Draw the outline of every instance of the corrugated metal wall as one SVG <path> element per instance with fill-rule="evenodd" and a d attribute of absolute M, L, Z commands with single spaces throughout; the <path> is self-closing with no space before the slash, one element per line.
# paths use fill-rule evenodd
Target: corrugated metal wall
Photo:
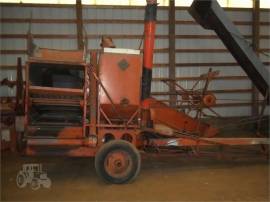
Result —
<path fill-rule="evenodd" d="M 213 90 L 218 90 L 217 96 L 219 105 L 216 109 L 222 116 L 245 116 L 251 114 L 251 83 L 241 68 L 237 65 L 235 60 L 225 48 L 221 41 L 217 38 L 214 32 L 204 29 L 195 23 L 185 8 L 178 8 L 176 11 L 176 77 L 178 81 L 183 87 L 190 88 L 200 74 L 207 72 L 210 66 L 215 70 L 220 70 L 220 74 L 218 79 L 213 81 L 209 87 Z M 26 58 L 26 35 L 29 25 L 29 19 L 32 14 L 32 32 L 35 36 L 35 43 L 42 47 L 58 49 L 77 49 L 76 32 L 76 16 L 75 7 L 69 6 L 56 6 L 58 7 L 46 6 L 38 7 L 6 5 L 1 4 L 1 71 L 0 80 L 6 77 L 12 80 L 16 79 L 14 69 L 17 57 L 22 57 L 24 62 Z M 98 49 L 101 35 L 109 35 L 113 37 L 115 45 L 119 48 L 129 48 L 138 49 L 140 44 L 143 32 L 143 26 L 144 8 L 134 7 L 135 8 L 112 7 L 96 7 L 84 6 L 83 11 L 84 25 L 87 31 L 89 49 Z M 167 86 L 160 81 L 160 78 L 168 78 L 169 73 L 168 62 L 168 9 L 163 7 L 158 10 L 158 15 L 157 36 L 154 59 L 155 66 L 153 73 L 154 80 L 152 84 L 152 91 L 154 96 L 162 100 L 169 100 L 169 95 L 165 95 L 169 90 Z M 250 9 L 230 9 L 227 13 L 232 20 L 235 21 L 242 34 L 244 34 L 250 42 L 252 33 L 252 14 Z M 269 51 L 270 42 L 269 37 L 269 26 L 270 22 L 269 18 L 270 10 L 262 10 L 261 15 L 261 33 L 260 46 L 265 51 Z M 0 96 L 14 96 L 14 90 L 10 90 L 6 87 L 0 87 Z M 268 63 L 268 69 L 270 60 L 268 56 L 260 54 L 263 61 Z M 237 101 L 232 101 L 242 104 L 227 104 L 233 102 L 226 99 L 237 99 Z"/>

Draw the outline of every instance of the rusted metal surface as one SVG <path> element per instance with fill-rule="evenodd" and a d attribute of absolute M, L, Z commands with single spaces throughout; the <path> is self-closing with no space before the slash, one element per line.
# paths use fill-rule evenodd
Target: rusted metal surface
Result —
<path fill-rule="evenodd" d="M 113 126 L 109 128 L 103 128 L 101 125 L 99 129 L 98 142 L 98 146 L 100 146 L 102 145 L 108 141 L 114 139 L 124 139 L 130 142 L 135 145 L 137 145 L 139 137 L 140 131 L 140 129 L 138 128 L 124 128 L 123 126 L 121 127 L 115 127 Z"/>
<path fill-rule="evenodd" d="M 30 146 L 82 146 L 86 144 L 84 140 L 82 139 L 48 139 L 44 138 L 40 139 L 34 138 L 36 139 L 28 139 L 27 141 L 27 145 Z"/>
<path fill-rule="evenodd" d="M 164 79 L 162 80 L 165 84 L 169 86 L 169 87 L 174 86 L 177 88 L 176 94 L 179 95 L 180 99 L 178 101 L 179 104 L 176 106 L 180 108 L 184 107 L 188 109 L 184 112 L 189 116 L 190 112 L 195 111 L 196 113 L 195 119 L 201 119 L 202 116 L 209 116 L 202 109 L 206 108 L 211 111 L 214 115 L 219 116 L 220 116 L 212 107 L 216 105 L 216 98 L 213 92 L 209 91 L 208 89 L 211 81 L 216 78 L 219 74 L 219 71 L 214 71 L 210 68 L 208 72 L 208 73 L 200 75 L 199 79 L 194 83 L 191 89 L 187 89 L 183 88 L 180 84 L 178 84 L 176 80 L 170 79 Z M 199 87 L 200 83 L 204 87 Z"/>
<path fill-rule="evenodd" d="M 144 41 L 144 57 L 133 50 L 133 54 L 129 53 L 109 52 L 110 49 L 103 49 L 103 52 L 90 52 L 91 59 L 89 64 L 84 62 L 83 51 L 63 51 L 44 49 L 39 49 L 34 57 L 30 58 L 26 64 L 25 103 L 25 123 L 26 155 L 37 155 L 41 154 L 50 155 L 81 156 L 94 156 L 103 145 L 112 140 L 127 140 L 141 150 L 147 147 L 153 147 L 171 149 L 171 147 L 191 147 L 217 145 L 238 145 L 269 144 L 269 139 L 265 138 L 213 138 L 220 130 L 202 121 L 201 117 L 207 114 L 203 113 L 204 108 L 210 109 L 216 105 L 216 96 L 208 90 L 210 82 L 217 77 L 218 73 L 210 69 L 208 73 L 201 75 L 196 81 L 192 89 L 185 89 L 173 79 L 163 80 L 171 89 L 178 89 L 173 94 L 181 98 L 178 104 L 187 106 L 187 111 L 178 111 L 157 100 L 150 98 L 156 23 L 156 14 L 157 4 L 155 0 L 149 0 L 146 7 Z M 80 78 L 81 82 L 73 88 L 67 84 L 60 87 L 52 82 L 48 84 L 40 85 L 38 81 L 32 81 L 31 68 L 37 68 L 41 71 L 46 71 L 46 68 L 52 68 L 52 72 L 56 72 L 60 69 L 67 69 L 70 75 Z M 112 176 L 121 171 L 127 169 L 128 164 L 124 154 L 118 151 L 107 157 L 106 169 Z M 196 112 L 195 118 L 188 115 L 191 110 Z M 198 87 L 199 82 L 204 82 L 203 88 Z M 82 71 L 78 73 L 70 73 L 69 70 Z M 120 49 L 111 48 L 115 51 L 120 51 Z M 59 82 L 65 83 L 67 78 Z"/>
<path fill-rule="evenodd" d="M 30 93 L 41 94 L 45 94 L 68 95 L 77 95 L 82 96 L 84 93 L 83 89 L 78 89 L 62 88 L 50 87 L 34 86 L 29 86 L 29 91 Z"/>
<path fill-rule="evenodd" d="M 99 100 L 100 98 L 100 104 L 103 110 L 109 118 L 118 118 L 117 113 L 121 117 L 125 119 L 129 119 L 138 108 L 140 104 L 140 81 L 141 73 L 142 59 L 141 55 L 115 54 L 117 53 L 101 53 L 99 61 L 99 77 L 104 87 L 100 91 Z M 113 104 L 115 106 L 115 110 L 111 109 Z"/>
<path fill-rule="evenodd" d="M 269 139 L 270 138 L 197 138 L 199 139 L 185 137 L 187 138 L 177 138 L 157 139 L 151 139 L 149 145 L 153 145 L 161 147 L 162 146 L 177 146 L 179 147 L 184 146 L 204 146 L 223 145 L 233 146 L 248 145 L 262 145 L 260 144 L 268 145 L 270 144 Z"/>
<path fill-rule="evenodd" d="M 80 147 L 68 149 L 63 149 L 52 147 L 54 148 L 48 147 L 38 147 L 30 146 L 26 148 L 25 153 L 25 154 L 30 156 L 41 155 L 48 155 L 62 156 L 75 157 L 91 157 L 95 156 L 96 152 L 96 150 L 95 148 L 87 147 Z"/>
<path fill-rule="evenodd" d="M 105 159 L 105 169 L 111 176 L 116 177 L 121 177 L 126 176 L 129 171 L 132 167 L 132 163 L 130 155 L 124 151 L 114 151 L 108 155 Z"/>
<path fill-rule="evenodd" d="M 27 130 L 27 136 L 32 138 L 37 137 L 43 138 L 46 137 L 62 139 L 70 139 L 83 138 L 82 131 L 83 130 L 81 126 L 76 126 L 78 127 L 72 126 L 65 126 L 59 127 L 51 125 L 47 126 L 44 126 L 41 125 L 37 126 L 29 126 Z"/>
<path fill-rule="evenodd" d="M 87 70 L 89 71 L 87 71 L 90 81 L 89 91 L 90 101 L 90 124 L 89 135 L 97 135 L 97 126 L 96 128 L 97 120 L 97 115 L 98 103 L 97 99 L 98 95 L 97 90 L 98 92 L 97 86 L 97 82 L 93 74 L 92 74 L 90 69 Z M 92 70 L 96 75 L 98 66 L 97 61 L 97 52 L 91 52 L 90 55 L 90 66 L 87 67 L 90 68 L 92 68 Z"/>
<path fill-rule="evenodd" d="M 215 136 L 218 132 L 218 129 L 217 129 L 213 127 L 208 124 L 201 122 L 189 116 L 182 112 L 179 112 L 174 109 L 168 107 L 162 106 L 164 107 L 160 107 L 150 108 L 151 116 L 152 121 L 153 120 L 154 124 L 163 124 L 175 130 L 182 131 L 184 131 L 197 134 L 200 136 L 211 137 Z"/>
<path fill-rule="evenodd" d="M 83 101 L 79 99 L 59 99 L 43 98 L 31 98 L 31 103 L 35 104 L 36 105 L 51 105 L 68 106 L 80 106 L 80 101 Z"/>
<path fill-rule="evenodd" d="M 41 60 L 58 61 L 62 62 L 61 61 L 69 62 L 82 63 L 84 62 L 84 55 L 83 51 L 77 50 L 57 50 L 51 49 L 39 48 L 35 55 L 33 57 L 36 59 Z"/>

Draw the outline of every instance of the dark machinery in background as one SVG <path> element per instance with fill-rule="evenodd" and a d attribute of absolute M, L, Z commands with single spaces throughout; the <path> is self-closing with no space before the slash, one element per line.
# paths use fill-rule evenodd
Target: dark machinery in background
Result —
<path fill-rule="evenodd" d="M 196 110 L 197 114 L 193 117 L 189 115 L 189 111 L 178 111 L 155 99 L 150 97 L 153 61 L 157 5 L 156 1 L 148 1 L 145 14 L 144 50 L 143 55 L 137 50 L 110 48 L 105 48 L 99 53 L 91 52 L 91 63 L 85 63 L 83 51 L 62 51 L 43 49 L 36 49 L 34 56 L 29 58 L 26 64 L 25 79 L 25 86 L 19 91 L 24 93 L 24 99 L 21 94 L 19 103 L 24 103 L 22 113 L 17 114 L 16 123 L 18 148 L 26 155 L 55 155 L 95 157 L 95 164 L 97 173 L 106 180 L 113 183 L 125 183 L 135 178 L 139 172 L 141 163 L 139 151 L 168 151 L 177 153 L 181 148 L 188 148 L 206 145 L 269 145 L 269 138 L 217 138 L 218 129 L 204 122 L 200 118 L 203 113 L 202 107 L 210 108 L 215 105 L 215 96 L 208 89 L 209 82 L 219 73 L 211 71 L 201 77 L 205 82 L 204 89 L 196 90 L 196 84 L 193 89 L 184 89 L 174 81 L 164 80 L 168 85 L 177 85 L 183 104 L 188 104 L 188 110 Z M 239 63 L 263 95 L 268 98 L 269 84 L 269 75 L 256 55 L 244 40 L 236 38 L 234 34 L 240 34 L 227 18 L 217 2 L 208 0 L 203 1 L 195 0 L 189 10 L 196 20 L 205 27 L 214 29 Z"/>

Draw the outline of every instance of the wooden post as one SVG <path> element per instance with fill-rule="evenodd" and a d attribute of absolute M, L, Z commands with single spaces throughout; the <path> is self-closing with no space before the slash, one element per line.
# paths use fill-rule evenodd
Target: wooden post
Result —
<path fill-rule="evenodd" d="M 252 42 L 254 51 L 258 54 L 259 50 L 259 44 L 260 26 L 260 0 L 253 0 L 253 4 L 252 17 L 253 21 L 252 26 Z M 259 101 L 259 93 L 257 89 L 253 83 L 252 85 L 252 116 L 258 116 L 259 112 L 259 104 L 258 99 Z"/>
<path fill-rule="evenodd" d="M 170 0 L 169 3 L 169 44 L 169 79 L 175 80 L 174 79 L 176 78 L 175 63 L 175 2 L 174 0 Z M 177 99 L 175 91 L 175 85 L 170 85 L 169 89 L 170 99 L 170 106 L 175 107 L 176 107 L 176 101 Z"/>
<path fill-rule="evenodd" d="M 23 83 L 23 72 L 22 61 L 20 57 L 18 58 L 17 59 L 17 70 L 16 75 L 17 73 L 16 84 L 16 105 L 15 109 L 16 113 L 17 116 L 21 116 L 24 115 L 24 105 L 23 94 L 24 90 Z"/>
<path fill-rule="evenodd" d="M 82 5 L 81 0 L 76 0 L 76 17 L 77 21 L 76 19 L 77 29 L 77 42 L 78 48 L 79 50 L 83 50 L 84 46 L 83 41 L 83 28 L 82 11 Z"/>

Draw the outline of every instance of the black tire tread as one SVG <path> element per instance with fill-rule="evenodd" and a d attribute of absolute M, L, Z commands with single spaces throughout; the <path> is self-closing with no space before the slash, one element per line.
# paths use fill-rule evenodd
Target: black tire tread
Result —
<path fill-rule="evenodd" d="M 106 181 L 111 183 L 118 184 L 128 183 L 133 181 L 138 175 L 140 171 L 141 163 L 141 159 L 140 154 L 136 147 L 134 145 L 127 141 L 123 140 L 113 140 L 105 144 L 100 148 L 95 157 L 95 168 L 98 175 Z M 127 178 L 128 179 L 113 179 L 108 177 L 104 171 L 103 165 L 105 164 L 101 163 L 104 159 L 103 159 L 106 155 L 108 153 L 114 149 L 127 149 L 128 151 L 133 153 L 138 161 L 137 163 L 137 167 L 135 173 Z"/>

